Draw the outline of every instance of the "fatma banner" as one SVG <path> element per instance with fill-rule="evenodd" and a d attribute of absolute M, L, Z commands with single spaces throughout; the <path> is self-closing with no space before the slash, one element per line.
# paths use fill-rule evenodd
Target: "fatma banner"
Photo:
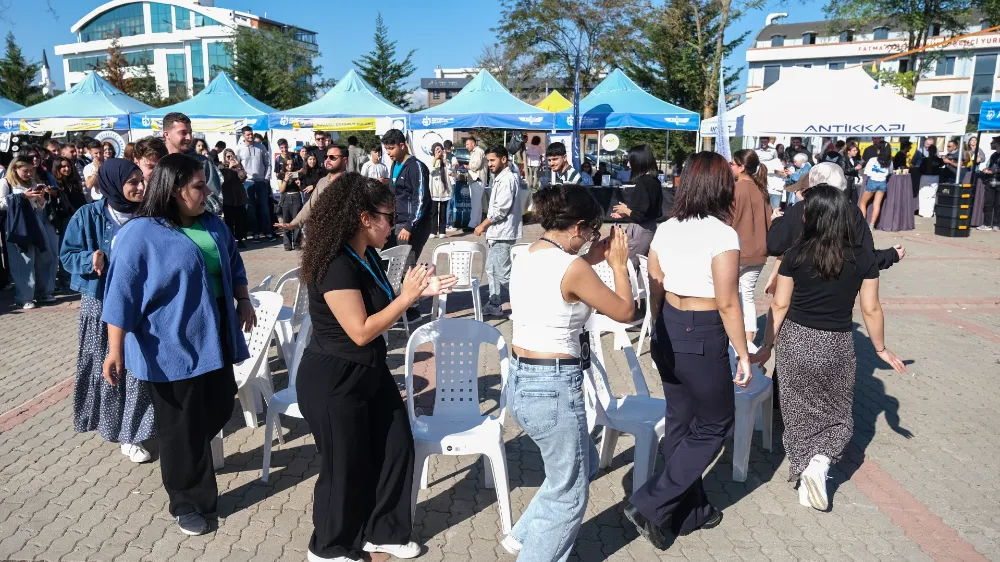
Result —
<path fill-rule="evenodd" d="M 310 129 L 324 131 L 376 130 L 376 117 L 315 118 L 286 116 L 281 116 L 279 122 L 280 128 L 305 129 Z"/>
<path fill-rule="evenodd" d="M 13 132 L 75 131 L 87 131 L 104 130 L 127 129 L 127 126 L 121 127 L 116 126 L 120 120 L 116 117 L 105 117 L 101 118 L 33 118 L 11 119 L 4 120 L 2 124 L 3 130 Z"/>
<path fill-rule="evenodd" d="M 249 126 L 256 130 L 267 128 L 267 118 L 264 116 L 259 118 L 221 118 L 191 117 L 192 125 L 192 130 L 200 132 L 220 132 L 225 133 L 238 132 L 245 126 Z M 133 129 L 150 129 L 154 131 L 163 131 L 163 118 L 138 115 L 131 115 L 131 124 Z"/>

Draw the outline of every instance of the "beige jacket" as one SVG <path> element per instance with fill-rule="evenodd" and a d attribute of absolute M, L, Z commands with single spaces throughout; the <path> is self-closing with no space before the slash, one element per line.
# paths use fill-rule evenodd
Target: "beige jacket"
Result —
<path fill-rule="evenodd" d="M 486 156 L 484 151 L 481 147 L 477 146 L 470 152 L 470 160 L 468 166 L 470 181 L 474 181 L 485 182 L 486 178 Z"/>
<path fill-rule="evenodd" d="M 295 228 L 301 228 L 309 217 L 314 203 L 322 194 L 330 183 L 333 183 L 329 174 L 318 181 L 308 200 L 303 206 L 301 210 L 290 223 Z"/>

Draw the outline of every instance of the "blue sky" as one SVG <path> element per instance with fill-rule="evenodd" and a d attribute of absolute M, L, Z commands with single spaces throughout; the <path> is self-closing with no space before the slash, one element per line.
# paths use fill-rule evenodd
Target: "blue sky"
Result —
<path fill-rule="evenodd" d="M 446 68 L 472 66 L 485 44 L 492 44 L 496 38 L 490 30 L 499 17 L 499 0 L 440 0 L 433 2 L 390 0 L 375 3 L 340 0 L 295 0 L 288 2 L 257 0 L 216 0 L 216 6 L 265 15 L 271 19 L 317 31 L 324 76 L 338 79 L 353 66 L 352 62 L 371 49 L 376 11 L 381 11 L 400 52 L 416 49 L 414 61 L 418 70 L 411 79 L 413 88 L 419 85 L 419 77 L 432 77 L 435 66 Z M 46 48 L 54 78 L 60 89 L 63 85 L 60 57 L 54 56 L 52 46 L 76 41 L 69 27 L 100 3 L 86 0 L 48 0 L 59 18 L 54 21 L 43 0 L 9 2 L 0 27 L 0 33 L 14 32 L 17 41 L 30 60 L 40 60 L 42 48 Z M 749 29 L 755 35 L 763 25 L 765 17 L 769 12 L 789 12 L 788 22 L 822 19 L 822 1 L 772 0 L 765 8 L 751 12 L 730 28 L 729 34 L 735 35 Z M 742 68 L 740 92 L 745 81 L 745 44 L 726 63 Z"/>

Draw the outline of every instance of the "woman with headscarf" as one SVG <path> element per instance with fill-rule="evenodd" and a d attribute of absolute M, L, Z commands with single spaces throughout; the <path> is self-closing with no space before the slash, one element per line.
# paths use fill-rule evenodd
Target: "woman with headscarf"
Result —
<path fill-rule="evenodd" d="M 103 377 L 102 370 L 108 347 L 108 326 L 101 320 L 106 274 L 114 239 L 120 229 L 136 212 L 143 198 L 145 188 L 142 170 L 131 161 L 113 158 L 105 161 L 98 172 L 98 184 L 103 198 L 80 208 L 69 221 L 60 254 L 62 265 L 71 275 L 71 288 L 81 293 L 79 328 L 79 346 L 73 410 L 75 430 L 79 432 L 98 431 L 106 441 L 121 443 L 121 452 L 133 462 L 149 462 L 150 455 L 141 442 L 155 437 L 152 402 L 147 389 L 127 371 L 124 384 L 112 386 Z"/>

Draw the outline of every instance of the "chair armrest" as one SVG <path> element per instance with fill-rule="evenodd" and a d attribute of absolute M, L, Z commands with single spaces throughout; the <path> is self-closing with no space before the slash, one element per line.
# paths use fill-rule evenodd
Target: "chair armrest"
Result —
<path fill-rule="evenodd" d="M 626 359 L 633 381 L 636 393 L 639 396 L 649 397 L 650 393 L 647 385 L 639 362 L 632 347 L 629 346 L 624 348 Z"/>

